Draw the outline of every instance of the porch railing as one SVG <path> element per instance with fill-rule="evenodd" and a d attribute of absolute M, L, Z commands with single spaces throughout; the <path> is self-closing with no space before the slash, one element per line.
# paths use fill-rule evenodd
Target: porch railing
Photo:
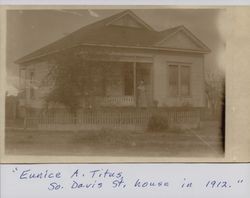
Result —
<path fill-rule="evenodd" d="M 135 106 L 135 100 L 134 96 L 107 96 L 103 97 L 97 97 L 96 99 L 96 103 L 101 105 L 102 106 L 120 106 L 118 107 L 127 106 Z"/>

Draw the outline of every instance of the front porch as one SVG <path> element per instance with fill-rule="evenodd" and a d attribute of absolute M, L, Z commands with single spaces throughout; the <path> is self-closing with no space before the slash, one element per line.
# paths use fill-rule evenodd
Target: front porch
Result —
<path fill-rule="evenodd" d="M 153 105 L 152 84 L 152 63 L 144 62 L 134 62 L 121 61 L 117 62 L 106 62 L 103 64 L 98 65 L 96 61 L 96 65 L 92 65 L 88 70 L 88 76 L 85 89 L 86 93 L 83 99 L 83 108 L 106 107 L 149 107 Z"/>

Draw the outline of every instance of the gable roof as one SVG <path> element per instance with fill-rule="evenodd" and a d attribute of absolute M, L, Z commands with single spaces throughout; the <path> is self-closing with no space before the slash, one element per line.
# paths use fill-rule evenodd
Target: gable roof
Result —
<path fill-rule="evenodd" d="M 137 16 L 130 10 L 124 11 L 83 27 L 76 31 L 60 39 L 25 56 L 17 60 L 16 63 L 21 64 L 35 59 L 41 57 L 58 52 L 62 50 L 82 45 L 92 45 L 109 46 L 113 46 L 120 47 L 118 46 L 135 47 L 149 48 L 156 49 L 167 49 L 166 47 L 157 45 L 162 41 L 167 38 L 173 34 L 181 30 L 185 26 L 179 26 L 172 28 L 170 28 L 160 32 L 156 31 Z M 132 27 L 120 25 L 115 24 L 117 21 L 123 19 L 121 18 L 128 16 L 138 24 L 138 27 Z M 202 47 L 199 51 L 199 53 L 206 53 L 210 51 L 205 45 L 189 32 L 189 36 Z M 186 32 L 188 30 L 185 28 Z"/>
<path fill-rule="evenodd" d="M 127 11 L 122 12 L 120 16 L 114 17 L 116 18 L 112 20 L 109 22 L 105 24 L 107 25 L 111 25 L 113 24 L 114 26 L 115 22 L 116 22 L 127 16 L 128 16 L 137 23 L 141 25 L 141 27 L 143 27 L 151 31 L 154 31 L 154 29 L 145 22 L 131 11 L 129 10 L 125 10 Z"/>
<path fill-rule="evenodd" d="M 190 49 L 204 50 L 205 51 L 210 52 L 210 49 L 202 42 L 193 34 L 188 30 L 185 26 L 181 25 L 182 26 L 178 26 L 169 30 L 169 29 L 164 31 L 162 37 L 163 39 L 154 44 L 157 46 L 161 46 L 163 44 L 164 47 L 164 42 L 165 42 L 172 39 L 177 36 L 181 34 L 184 35 L 182 36 L 183 42 L 185 38 L 186 40 L 186 41 L 190 42 L 191 45 L 195 46 L 194 48 L 188 48 Z M 184 49 L 187 47 L 189 46 L 186 46 L 182 49 Z"/>

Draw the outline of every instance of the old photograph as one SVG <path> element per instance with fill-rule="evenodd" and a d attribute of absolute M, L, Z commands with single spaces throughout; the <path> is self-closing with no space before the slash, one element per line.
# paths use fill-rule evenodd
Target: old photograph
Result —
<path fill-rule="evenodd" d="M 225 67 L 220 60 L 226 44 L 219 32 L 217 20 L 223 10 L 219 9 L 150 9 L 10 9 L 6 11 L 6 83 L 5 104 L 5 155 L 61 156 L 95 156 L 170 157 L 203 157 L 223 158 L 225 154 L 225 106 L 226 102 L 225 91 Z"/>

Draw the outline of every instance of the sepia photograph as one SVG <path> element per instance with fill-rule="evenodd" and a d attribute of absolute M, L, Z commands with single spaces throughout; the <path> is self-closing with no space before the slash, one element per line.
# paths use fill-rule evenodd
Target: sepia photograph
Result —
<path fill-rule="evenodd" d="M 155 8 L 145 9 L 65 9 L 52 9 L 6 9 L 6 80 L 5 103 L 5 128 L 4 151 L 6 155 L 45 156 L 87 156 L 148 157 L 223 158 L 225 154 L 226 131 L 225 112 L 226 99 L 225 66 L 221 60 L 226 44 L 219 30 L 218 21 L 223 9 L 190 9 L 159 9 Z"/>

